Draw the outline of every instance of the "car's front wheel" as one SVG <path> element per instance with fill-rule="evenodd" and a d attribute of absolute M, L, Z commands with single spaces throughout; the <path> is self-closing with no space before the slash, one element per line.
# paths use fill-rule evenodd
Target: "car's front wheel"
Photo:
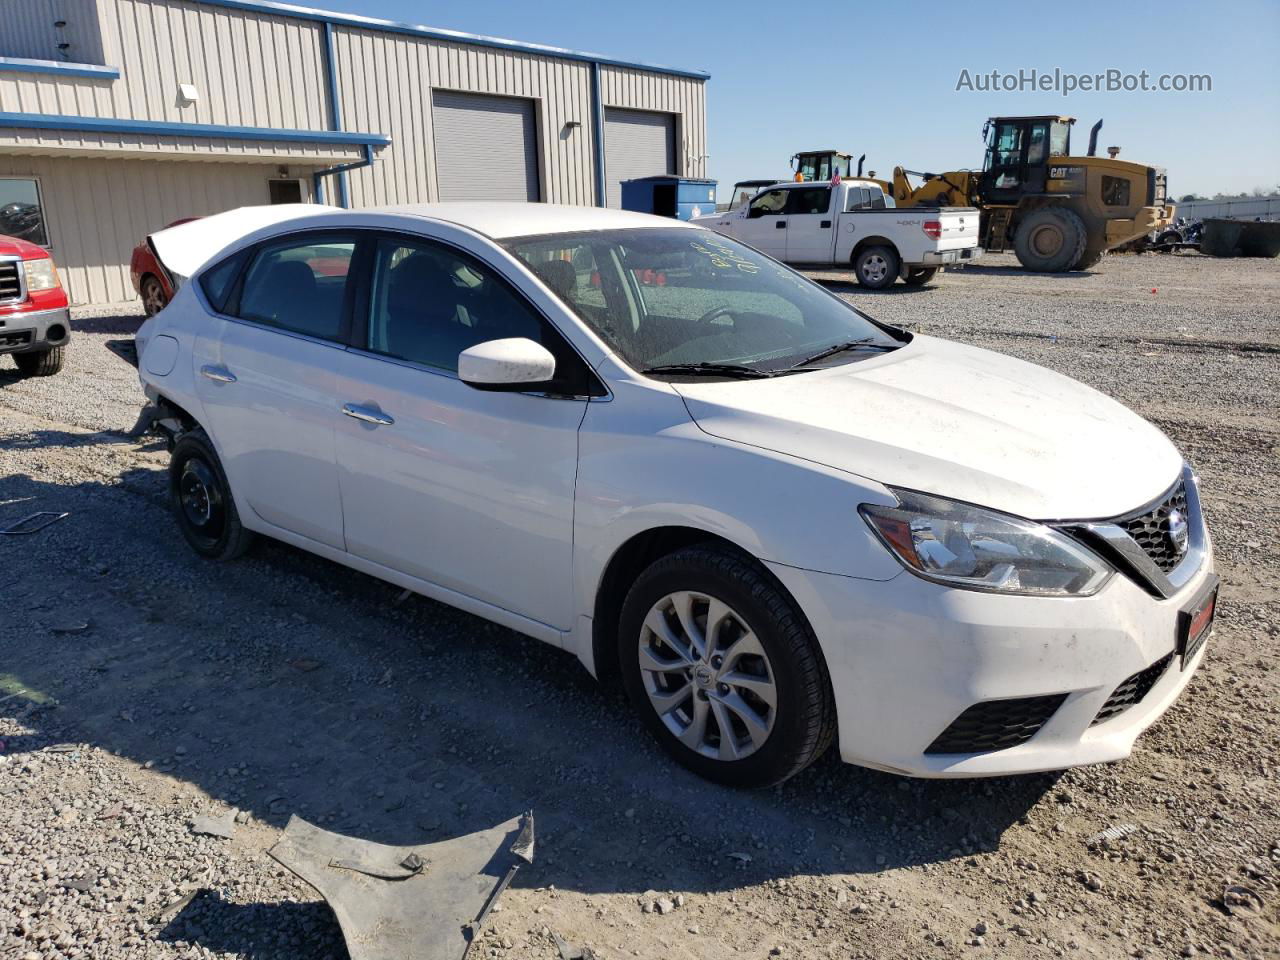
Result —
<path fill-rule="evenodd" d="M 24 377 L 44 377 L 56 375 L 63 367 L 65 355 L 65 346 L 56 346 L 40 351 L 12 354 L 20 374 Z"/>
<path fill-rule="evenodd" d="M 225 474 L 206 434 L 200 429 L 182 435 L 173 447 L 169 470 L 171 501 L 180 530 L 191 547 L 202 556 L 217 560 L 231 560 L 243 554 L 252 542 L 253 534 L 242 526 Z"/>
<path fill-rule="evenodd" d="M 678 761 L 706 778 L 736 786 L 764 787 L 787 779 L 813 762 L 834 739 L 835 711 L 828 671 L 811 628 L 791 598 L 756 562 L 729 549 L 708 545 L 683 549 L 654 562 L 635 582 L 624 603 L 619 626 L 620 662 L 627 693 L 648 727 Z"/>

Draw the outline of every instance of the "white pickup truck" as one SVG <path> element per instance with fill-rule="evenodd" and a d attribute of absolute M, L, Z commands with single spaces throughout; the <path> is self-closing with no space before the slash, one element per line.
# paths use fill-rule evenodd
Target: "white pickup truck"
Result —
<path fill-rule="evenodd" d="M 760 190 L 746 205 L 721 213 L 693 219 L 695 223 L 748 244 L 777 259 L 795 265 L 851 265 L 860 284 L 873 290 L 891 286 L 899 276 L 909 285 L 926 285 L 943 265 L 968 263 L 983 254 L 979 245 L 979 210 L 969 207 L 896 209 L 876 181 L 854 179 L 837 182 L 802 182 L 778 183 Z"/>

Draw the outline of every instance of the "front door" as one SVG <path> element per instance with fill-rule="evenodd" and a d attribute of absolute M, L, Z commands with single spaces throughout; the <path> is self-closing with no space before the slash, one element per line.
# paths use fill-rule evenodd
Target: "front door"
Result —
<path fill-rule="evenodd" d="M 745 218 L 734 226 L 733 237 L 779 260 L 785 260 L 786 254 L 788 219 L 786 212 L 788 189 L 773 189 L 759 194 L 749 203 Z"/>
<path fill-rule="evenodd" d="M 216 319 L 196 341 L 194 353 L 196 392 L 203 405 L 205 423 L 239 503 L 268 524 L 336 548 L 344 547 L 342 513 L 334 446 L 336 411 L 334 396 L 337 362 L 344 355 L 349 271 L 356 243 L 351 235 L 323 233 L 266 243 L 252 255 L 239 291 L 225 310 L 236 319 Z"/>
<path fill-rule="evenodd" d="M 834 218 L 830 209 L 832 200 L 832 188 L 828 186 L 789 188 L 786 211 L 787 225 L 785 232 L 787 238 L 785 260 L 790 263 L 830 263 L 832 259 Z"/>
<path fill-rule="evenodd" d="M 337 396 L 346 415 L 337 417 L 337 447 L 348 550 L 353 554 L 561 630 L 570 629 L 573 618 L 571 569 L 574 486 L 577 466 L 577 433 L 587 401 L 533 393 L 490 392 L 474 389 L 457 378 L 458 353 L 477 343 L 508 337 L 528 337 L 544 344 L 557 356 L 557 376 L 566 347 L 548 323 L 493 268 L 456 249 L 417 238 L 385 235 L 377 237 L 368 302 L 357 311 L 354 348 L 343 355 L 337 377 Z"/>

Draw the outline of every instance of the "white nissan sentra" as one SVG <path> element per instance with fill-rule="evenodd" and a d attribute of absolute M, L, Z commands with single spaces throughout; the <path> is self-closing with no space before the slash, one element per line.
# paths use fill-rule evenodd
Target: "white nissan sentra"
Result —
<path fill-rule="evenodd" d="M 679 761 L 711 779 L 748 786 L 775 783 L 801 770 L 835 742 L 844 761 L 915 776 L 981 776 L 1045 770 L 1122 758 L 1184 688 L 1203 657 L 1218 588 L 1195 475 L 1164 434 L 1117 402 L 1070 379 L 1020 360 L 880 324 L 785 266 L 737 242 L 673 220 L 588 208 L 488 203 L 337 212 L 315 207 L 235 235 L 236 212 L 166 233 L 161 254 L 205 262 L 138 334 L 141 377 L 158 423 L 172 439 L 171 484 L 178 527 L 200 555 L 229 560 L 263 534 L 567 649 L 598 677 L 621 681 L 643 722 Z"/>

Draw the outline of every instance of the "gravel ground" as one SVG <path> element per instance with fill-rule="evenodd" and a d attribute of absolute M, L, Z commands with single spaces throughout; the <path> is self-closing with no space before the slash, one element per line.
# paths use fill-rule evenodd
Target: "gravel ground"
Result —
<path fill-rule="evenodd" d="M 520 873 L 472 956 L 556 958 L 553 932 L 606 958 L 1279 957 L 1280 540 L 1280 413 L 1280 269 L 1276 262 L 1149 256 L 1107 258 L 1092 274 L 1028 276 L 998 256 L 922 289 L 863 294 L 836 273 L 822 278 L 863 309 L 887 320 L 1020 356 L 1073 375 L 1124 401 L 1168 431 L 1201 471 L 1225 589 L 1206 663 L 1183 697 L 1121 763 L 1051 775 L 964 782 L 911 781 L 842 765 L 830 756 L 779 789 L 734 793 L 702 782 L 665 760 L 617 698 L 602 692 L 567 655 L 420 597 L 397 605 L 395 588 L 271 542 L 234 565 L 209 565 L 189 553 L 165 511 L 163 445 L 125 438 L 141 401 L 134 373 L 102 345 L 137 328 L 139 316 L 83 310 L 66 371 L 50 380 L 18 381 L 10 360 L 0 360 L 0 522 L 46 508 L 71 515 L 31 538 L 0 538 L 0 957 L 39 960 L 67 957 L 345 958 L 346 950 L 327 906 L 265 855 L 292 812 L 344 833 L 395 845 L 435 840 L 491 826 L 533 807 L 539 822 L 538 862 Z M 238 812 L 230 840 L 192 834 L 192 817 Z M 1252 889 L 1263 904 L 1254 914 L 1223 903 L 1228 884 Z M 1090 845 L 1093 834 L 1132 824 L 1124 838 Z"/>

